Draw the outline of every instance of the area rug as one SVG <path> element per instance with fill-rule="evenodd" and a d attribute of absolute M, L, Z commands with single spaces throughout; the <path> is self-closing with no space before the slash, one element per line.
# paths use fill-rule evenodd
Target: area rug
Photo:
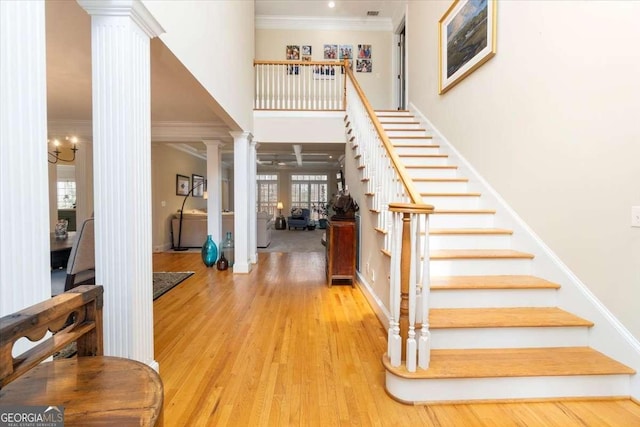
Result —
<path fill-rule="evenodd" d="M 153 272 L 153 300 L 155 300 L 176 286 L 189 277 L 195 273 L 193 272 Z"/>

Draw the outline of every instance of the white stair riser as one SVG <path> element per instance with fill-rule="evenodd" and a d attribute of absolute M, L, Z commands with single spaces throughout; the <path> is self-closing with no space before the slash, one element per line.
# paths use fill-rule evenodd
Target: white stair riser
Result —
<path fill-rule="evenodd" d="M 443 197 L 439 196 L 430 196 L 422 195 L 423 202 L 434 206 L 440 209 L 462 209 L 466 210 L 475 209 L 479 206 L 479 201 L 480 197 L 476 196 L 447 196 Z"/>
<path fill-rule="evenodd" d="M 449 165 L 449 157 L 400 157 L 401 160 L 404 166 L 440 166 Z"/>
<path fill-rule="evenodd" d="M 417 146 L 428 145 L 433 145 L 434 143 L 431 138 L 391 138 L 390 141 L 393 145 L 413 145 Z"/>
<path fill-rule="evenodd" d="M 431 329 L 432 349 L 472 349 L 481 348 L 530 348 L 553 347 L 575 346 L 579 347 L 588 345 L 588 327 L 533 327 L 529 328 L 521 327 L 505 328 L 471 328 L 449 329 Z"/>
<path fill-rule="evenodd" d="M 454 168 L 408 168 L 407 171 L 410 177 L 415 178 L 454 178 L 458 176 L 458 170 Z"/>
<path fill-rule="evenodd" d="M 432 146 L 435 144 L 426 144 L 421 146 L 416 144 L 411 146 L 405 146 L 395 147 L 396 154 L 400 156 L 409 155 L 414 155 L 437 154 L 441 154 L 439 146 Z"/>
<path fill-rule="evenodd" d="M 531 260 L 527 259 L 476 259 L 434 260 L 432 259 L 430 265 L 430 274 L 437 276 L 476 275 L 530 275 L 532 270 Z"/>
<path fill-rule="evenodd" d="M 511 249 L 511 235 L 492 234 L 492 235 L 439 235 L 430 235 L 429 245 L 431 249 L 476 249 L 480 248 L 485 249 Z"/>
<path fill-rule="evenodd" d="M 378 117 L 382 116 L 386 116 L 403 117 L 411 117 L 413 121 L 414 119 L 415 121 L 415 117 L 411 112 L 407 111 L 389 110 L 391 111 L 375 111 L 376 116 Z"/>
<path fill-rule="evenodd" d="M 396 129 L 423 129 L 419 122 L 411 121 L 402 121 L 402 123 L 381 123 L 384 130 L 386 131 Z M 394 122 L 401 121 L 393 119 Z M 391 121 L 388 118 L 384 121 Z"/>
<path fill-rule="evenodd" d="M 457 192 L 466 192 L 469 184 L 465 181 L 414 181 L 414 185 L 417 191 L 422 192 L 442 193 Z"/>
<path fill-rule="evenodd" d="M 409 130 L 394 129 L 386 131 L 387 136 L 390 137 L 421 137 L 428 136 L 428 135 L 424 129 L 418 130 Z"/>
<path fill-rule="evenodd" d="M 429 216 L 429 221 L 430 227 L 437 228 L 478 228 L 493 227 L 495 215 L 491 214 L 433 214 Z M 440 207 L 436 206 L 436 210 Z"/>
<path fill-rule="evenodd" d="M 431 308 L 496 308 L 519 307 L 542 307 L 557 306 L 557 290 L 552 288 L 546 289 L 460 289 L 452 290 L 432 289 L 429 298 L 429 303 Z"/>
<path fill-rule="evenodd" d="M 625 396 L 630 394 L 630 383 L 628 375 L 586 375 L 564 376 L 522 377 L 488 378 L 429 379 L 415 379 L 398 377 L 387 371 L 385 385 L 390 395 L 401 401 L 406 402 L 424 403 L 433 402 L 500 399 L 524 399 L 575 397 Z"/>

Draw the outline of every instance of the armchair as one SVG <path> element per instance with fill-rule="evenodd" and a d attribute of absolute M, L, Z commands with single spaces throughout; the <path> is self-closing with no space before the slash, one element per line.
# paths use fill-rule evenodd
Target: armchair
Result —
<path fill-rule="evenodd" d="M 299 208 L 292 209 L 292 215 L 288 217 L 287 222 L 288 228 L 290 231 L 293 226 L 295 229 L 299 228 L 306 229 L 309 223 L 310 214 L 310 210 L 305 208 L 301 209 Z M 294 215 L 294 211 L 301 211 L 301 213 Z"/>

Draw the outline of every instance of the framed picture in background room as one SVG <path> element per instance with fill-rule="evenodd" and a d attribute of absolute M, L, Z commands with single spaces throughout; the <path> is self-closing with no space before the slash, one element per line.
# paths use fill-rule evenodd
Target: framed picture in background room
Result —
<path fill-rule="evenodd" d="M 443 94 L 465 78 L 496 54 L 496 0 L 455 0 L 439 21 L 439 93 Z"/>
<path fill-rule="evenodd" d="M 204 177 L 196 174 L 192 174 L 192 176 L 193 194 L 192 192 L 193 197 L 197 197 L 201 198 L 204 196 L 205 186 L 205 182 Z"/>
<path fill-rule="evenodd" d="M 176 195 L 185 196 L 187 195 L 190 189 L 190 177 L 178 174 L 176 176 Z"/>

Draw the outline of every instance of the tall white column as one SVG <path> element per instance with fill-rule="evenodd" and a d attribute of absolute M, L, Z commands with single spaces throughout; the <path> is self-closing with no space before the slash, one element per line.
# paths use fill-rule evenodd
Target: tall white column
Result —
<path fill-rule="evenodd" d="M 49 240 L 49 210 L 47 144 L 45 6 L 44 1 L 0 1 L 0 245 L 0 316 L 8 314 L 49 298 L 51 294 Z"/>
<path fill-rule="evenodd" d="M 249 228 L 250 232 L 249 245 L 249 258 L 251 263 L 253 264 L 257 263 L 257 216 L 256 193 L 257 189 L 256 185 L 257 155 L 257 149 L 258 145 L 256 141 L 251 141 L 250 145 L 249 162 L 248 166 L 249 172 L 249 183 L 248 187 L 249 193 Z"/>
<path fill-rule="evenodd" d="M 249 181 L 250 143 L 252 136 L 250 132 L 230 132 L 234 139 L 234 229 L 235 233 L 234 242 L 235 257 L 233 269 L 233 273 L 249 273 L 251 269 L 251 264 L 249 252 L 250 237 L 250 227 L 248 226 L 251 208 L 256 209 L 249 205 Z"/>
<path fill-rule="evenodd" d="M 76 154 L 75 168 L 76 188 L 77 199 L 76 200 L 76 219 L 78 230 L 84 220 L 90 218 L 94 211 L 93 194 L 93 169 L 92 165 L 93 155 L 93 145 L 85 141 L 79 141 L 78 146 L 79 150 Z"/>
<path fill-rule="evenodd" d="M 92 64 L 94 179 L 96 282 L 105 286 L 104 307 L 104 354 L 132 358 L 157 368 L 153 351 L 151 168 L 150 81 L 150 38 L 160 34 L 163 30 L 139 0 L 104 1 L 78 0 L 79 4 L 92 16 Z"/>
<path fill-rule="evenodd" d="M 208 234 L 212 235 L 213 240 L 218 244 L 225 237 L 221 235 L 222 209 L 221 205 L 222 197 L 221 198 L 222 184 L 221 157 L 220 148 L 224 145 L 221 141 L 213 140 L 202 140 L 207 148 L 207 189 L 208 197 L 207 204 L 208 220 L 207 224 Z"/>
<path fill-rule="evenodd" d="M 57 221 L 58 216 L 57 195 L 57 164 L 49 163 L 48 161 L 48 184 L 49 206 L 49 220 L 50 232 L 54 232 Z"/>

